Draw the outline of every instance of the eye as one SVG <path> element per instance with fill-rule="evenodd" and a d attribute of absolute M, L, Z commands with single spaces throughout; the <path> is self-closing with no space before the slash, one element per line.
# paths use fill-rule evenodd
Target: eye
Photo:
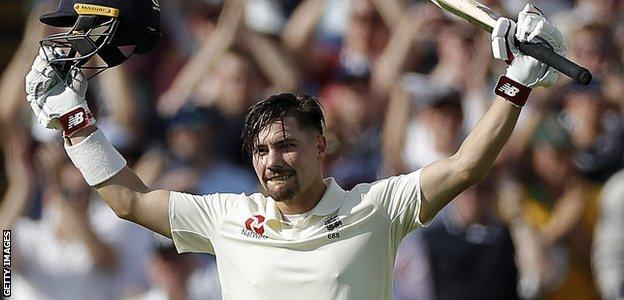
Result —
<path fill-rule="evenodd" d="M 294 148 L 295 146 L 295 144 L 293 143 L 284 143 L 280 145 L 280 148 L 285 150 Z"/>
<path fill-rule="evenodd" d="M 266 155 L 268 152 L 268 148 L 264 147 L 257 147 L 255 151 L 256 155 L 263 156 L 261 155 Z"/>

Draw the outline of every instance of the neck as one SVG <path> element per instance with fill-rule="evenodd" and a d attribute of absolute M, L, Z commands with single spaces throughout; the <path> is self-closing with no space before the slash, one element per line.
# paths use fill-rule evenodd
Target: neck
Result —
<path fill-rule="evenodd" d="M 323 182 L 322 178 L 318 178 L 320 179 L 310 185 L 306 190 L 302 190 L 296 197 L 291 200 L 279 202 L 276 203 L 280 211 L 285 214 L 300 214 L 305 213 L 311 210 L 319 203 L 327 188 Z"/>

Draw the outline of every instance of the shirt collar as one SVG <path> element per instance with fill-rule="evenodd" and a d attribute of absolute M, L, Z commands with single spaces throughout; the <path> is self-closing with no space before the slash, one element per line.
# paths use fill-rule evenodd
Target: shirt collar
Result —
<path fill-rule="evenodd" d="M 323 180 L 323 182 L 327 187 L 324 194 L 319 202 L 311 211 L 311 214 L 319 216 L 324 216 L 336 211 L 341 207 L 344 201 L 347 192 L 338 185 L 333 177 L 330 177 Z"/>

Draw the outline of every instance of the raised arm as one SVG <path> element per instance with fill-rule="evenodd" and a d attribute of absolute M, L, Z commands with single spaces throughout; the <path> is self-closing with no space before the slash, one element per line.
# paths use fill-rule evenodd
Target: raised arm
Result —
<path fill-rule="evenodd" d="M 11 229 L 26 209 L 31 199 L 35 185 L 35 175 L 32 168 L 28 151 L 30 140 L 25 134 L 26 130 L 18 125 L 14 125 L 3 123 L 2 135 L 4 140 L 2 144 L 4 152 L 4 164 L 7 180 L 7 186 L 6 191 L 2 197 L 0 203 L 0 229 Z"/>
<path fill-rule="evenodd" d="M 503 17 L 498 20 L 492 34 L 492 41 L 494 57 L 510 62 L 506 75 L 501 77 L 495 89 L 495 93 L 499 96 L 463 142 L 457 153 L 450 157 L 435 162 L 423 169 L 421 177 L 421 190 L 424 197 L 420 213 L 420 221 L 425 222 L 430 220 L 447 204 L 456 196 L 471 185 L 485 178 L 493 164 L 512 132 L 520 112 L 520 108 L 526 101 L 532 87 L 539 86 L 550 87 L 557 79 L 557 72 L 536 60 L 519 52 L 513 44 L 513 34 L 520 41 L 536 42 L 538 37 L 549 42 L 550 46 L 557 52 L 565 55 L 565 43 L 560 32 L 544 18 L 539 10 L 528 4 L 518 16 L 519 24 L 517 29 L 514 22 Z"/>
<path fill-rule="evenodd" d="M 373 0 L 371 1 L 382 18 L 384 22 L 390 29 L 394 30 L 397 26 L 403 12 L 406 8 L 405 5 L 405 1 L 399 0 Z"/>
<path fill-rule="evenodd" d="M 111 119 L 120 125 L 134 136 L 138 135 L 143 127 L 143 123 L 137 120 L 137 112 L 136 101 L 133 96 L 132 79 L 126 70 L 126 65 L 121 65 L 104 72 L 99 75 L 99 84 L 105 88 L 100 89 L 101 93 Z"/>
<path fill-rule="evenodd" d="M 422 51 L 419 46 L 423 45 L 425 41 L 431 37 L 431 29 L 434 22 L 442 18 L 441 11 L 431 4 L 423 2 L 412 6 L 397 18 L 396 25 L 393 29 L 391 37 L 377 61 L 376 61 L 371 75 L 372 85 L 374 90 L 382 94 L 389 94 L 393 85 L 408 66 L 410 58 L 416 57 L 420 56 Z"/>
<path fill-rule="evenodd" d="M 158 100 L 158 110 L 165 115 L 173 115 L 179 108 L 183 106 L 199 83 L 222 55 L 233 45 L 240 29 L 243 25 L 243 21 L 244 5 L 242 0 L 226 0 L 220 15 L 217 26 L 215 30 L 202 45 L 200 49 L 190 59 L 178 73 L 170 87 Z"/>
<path fill-rule="evenodd" d="M 436 161 L 423 169 L 421 177 L 421 189 L 425 198 L 420 216 L 423 222 L 429 220 L 449 202 L 465 189 L 485 178 L 493 164 L 512 132 L 521 109 L 514 106 L 501 97 L 497 97 L 492 105 L 463 142 L 457 153 L 450 157 Z"/>
<path fill-rule="evenodd" d="M 404 135 L 411 113 L 410 94 L 398 85 L 396 85 L 392 90 L 382 129 L 382 151 L 384 166 L 388 175 L 395 175 L 407 171 L 405 164 L 402 151 L 404 144 Z"/>
<path fill-rule="evenodd" d="M 317 26 L 321 19 L 325 10 L 327 4 L 327 0 L 305 0 L 300 3 L 294 11 L 285 26 L 282 32 L 281 37 L 285 47 L 288 50 L 300 60 L 308 70 L 315 71 L 319 67 L 313 65 L 314 59 L 314 52 L 312 48 L 312 44 Z"/>
<path fill-rule="evenodd" d="M 98 130 L 85 98 L 87 82 L 81 71 L 74 68 L 67 74 L 61 74 L 48 62 L 44 51 L 48 51 L 47 55 L 54 55 L 48 50 L 41 49 L 26 77 L 26 87 L 27 99 L 38 121 L 46 127 L 62 130 L 65 141 L 65 148 L 69 157 L 82 174 L 88 184 L 95 187 L 100 195 L 119 217 L 135 222 L 165 236 L 171 237 L 168 215 L 169 191 L 149 189 L 133 171 L 126 166 L 126 161 L 108 141 L 102 132 Z"/>
<path fill-rule="evenodd" d="M 104 201 L 108 204 L 118 217 L 134 222 L 160 234 L 167 237 L 171 237 L 168 213 L 170 191 L 166 190 L 155 190 L 148 188 L 146 184 L 139 178 L 133 170 L 125 165 L 121 170 L 109 179 L 95 185 L 96 190 Z M 88 137 L 93 138 L 98 135 L 97 127 L 93 126 L 89 126 L 73 135 L 69 141 L 72 145 L 78 145 Z M 89 174 L 84 174 L 87 170 L 78 166 L 83 175 L 89 176 Z"/>
<path fill-rule="evenodd" d="M 51 3 L 43 2 L 33 9 L 29 15 L 24 30 L 24 36 L 11 60 L 2 73 L 0 80 L 0 95 L 2 95 L 2 105 L 0 105 L 0 122 L 14 122 L 15 116 L 21 113 L 24 108 L 23 102 L 24 94 L 22 87 L 24 83 L 23 74 L 27 72 L 33 56 L 38 52 L 38 42 L 45 34 L 46 29 L 44 25 L 40 23 L 38 18 L 45 10 L 50 10 Z"/>
<path fill-rule="evenodd" d="M 278 44 L 271 40 L 270 38 L 252 30 L 244 30 L 242 36 L 243 44 L 246 50 L 250 53 L 254 60 L 258 65 L 262 73 L 270 80 L 273 89 L 280 91 L 293 91 L 298 90 L 301 81 L 301 77 L 294 65 L 290 57 L 280 48 Z"/>

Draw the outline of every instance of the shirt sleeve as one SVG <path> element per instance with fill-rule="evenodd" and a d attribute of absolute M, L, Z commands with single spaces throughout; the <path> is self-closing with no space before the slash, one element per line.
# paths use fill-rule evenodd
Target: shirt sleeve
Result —
<path fill-rule="evenodd" d="M 169 204 L 169 218 L 172 238 L 178 252 L 202 252 L 214 254 L 212 239 L 226 215 L 232 210 L 236 202 L 242 200 L 246 197 L 245 194 L 213 194 L 200 196 L 177 192 L 171 192 Z"/>
<path fill-rule="evenodd" d="M 428 225 L 421 222 L 419 218 L 420 207 L 422 198 L 420 186 L 420 179 L 421 169 L 411 173 L 395 176 L 372 183 L 370 188 L 366 193 L 367 197 L 383 209 L 388 215 L 392 224 L 401 238 L 411 231 L 419 227 Z"/>

